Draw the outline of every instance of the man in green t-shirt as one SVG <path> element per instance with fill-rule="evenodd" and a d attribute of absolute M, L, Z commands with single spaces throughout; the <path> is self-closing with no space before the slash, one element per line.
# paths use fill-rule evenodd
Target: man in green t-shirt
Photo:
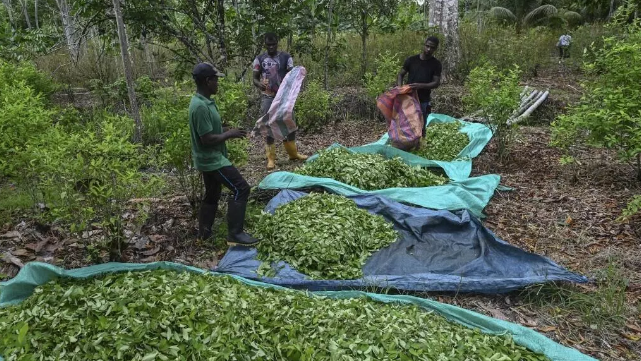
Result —
<path fill-rule="evenodd" d="M 205 186 L 205 195 L 200 208 L 198 237 L 203 240 L 212 236 L 212 226 L 214 222 L 223 185 L 233 192 L 233 198 L 229 200 L 227 217 L 228 223 L 228 243 L 240 245 L 253 245 L 259 241 L 243 231 L 247 203 L 250 192 L 250 187 L 243 177 L 227 158 L 226 140 L 246 137 L 246 131 L 237 129 L 223 130 L 222 122 L 215 101 L 210 97 L 218 92 L 218 77 L 225 76 L 210 63 L 199 63 L 194 68 L 192 74 L 197 87 L 196 94 L 192 97 L 189 109 L 189 123 L 191 136 L 192 156 L 195 168 L 199 170 L 202 174 Z"/>

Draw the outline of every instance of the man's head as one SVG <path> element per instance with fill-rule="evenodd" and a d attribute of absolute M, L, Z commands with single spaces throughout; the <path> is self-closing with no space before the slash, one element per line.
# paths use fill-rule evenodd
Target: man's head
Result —
<path fill-rule="evenodd" d="M 278 36 L 274 33 L 269 32 L 265 34 L 264 39 L 265 47 L 267 50 L 268 54 L 273 56 L 277 53 L 278 47 L 278 40 L 279 42 Z"/>
<path fill-rule="evenodd" d="M 196 65 L 193 70 L 192 75 L 196 84 L 198 88 L 203 90 L 212 94 L 216 94 L 218 89 L 218 77 L 224 77 L 225 75 L 216 69 L 212 64 L 205 62 Z"/>
<path fill-rule="evenodd" d="M 429 36 L 425 41 L 423 49 L 423 54 L 428 57 L 429 57 L 433 56 L 437 49 L 439 44 L 439 40 L 438 38 L 434 36 Z"/>

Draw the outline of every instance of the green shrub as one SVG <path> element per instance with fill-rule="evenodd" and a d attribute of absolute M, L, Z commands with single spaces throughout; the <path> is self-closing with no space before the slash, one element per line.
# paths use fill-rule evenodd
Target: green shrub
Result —
<path fill-rule="evenodd" d="M 369 72 L 365 74 L 365 86 L 369 97 L 375 99 L 390 88 L 396 85 L 397 79 L 397 75 L 402 65 L 399 63 L 398 54 L 392 54 L 387 50 L 384 54 L 379 54 L 375 61 L 375 72 L 373 73 Z"/>
<path fill-rule="evenodd" d="M 460 25 L 460 61 L 453 75 L 463 80 L 475 68 L 488 62 L 502 70 L 510 68 L 514 65 L 518 65 L 524 76 L 532 76 L 549 64 L 556 50 L 555 45 L 558 39 L 558 35 L 548 28 L 542 27 L 526 29 L 518 34 L 513 26 L 508 27 L 493 23 L 482 24 L 480 31 L 476 21 L 463 21 Z"/>
<path fill-rule="evenodd" d="M 32 89 L 36 95 L 41 95 L 45 100 L 58 89 L 59 85 L 55 83 L 51 77 L 37 70 L 35 66 L 29 62 L 23 62 L 16 64 L 10 63 L 0 59 L 0 82 L 7 86 L 14 86 L 21 82 L 26 86 Z"/>
<path fill-rule="evenodd" d="M 635 195 L 628 203 L 626 207 L 623 211 L 621 216 L 618 220 L 624 221 L 629 219 L 633 216 L 640 213 L 641 211 L 641 195 Z"/>
<path fill-rule="evenodd" d="M 488 121 L 498 143 L 497 156 L 502 159 L 507 155 L 512 138 L 514 134 L 515 124 L 509 125 L 508 121 L 520 103 L 519 69 L 516 65 L 510 70 L 499 71 L 495 66 L 486 63 L 472 70 L 467 81 L 468 94 L 463 99 L 468 111 L 479 111 L 479 115 Z"/>
<path fill-rule="evenodd" d="M 190 130 L 188 125 L 183 125 L 166 138 L 161 154 L 166 164 L 174 171 L 182 193 L 186 196 L 190 204 L 192 211 L 192 216 L 195 216 L 203 195 L 203 185 L 201 175 L 193 166 L 191 151 L 191 145 Z"/>
<path fill-rule="evenodd" d="M 149 103 L 141 106 L 141 117 L 143 125 L 143 144 L 163 144 L 167 138 L 171 136 L 176 130 L 188 124 L 188 109 L 191 96 L 183 92 L 177 83 L 173 86 L 160 88 L 154 92 L 152 99 Z"/>
<path fill-rule="evenodd" d="M 129 104 L 129 99 L 127 86 L 125 78 L 119 78 L 114 82 L 106 85 L 101 79 L 91 79 L 89 82 L 89 88 L 100 97 L 103 106 L 107 107 L 111 107 L 123 105 L 128 106 Z M 148 76 L 142 76 L 135 80 L 135 89 L 137 100 L 140 104 L 147 104 L 153 99 L 155 91 L 154 90 L 158 85 L 151 80 Z"/>
<path fill-rule="evenodd" d="M 221 78 L 219 81 L 219 93 L 213 96 L 215 100 L 224 124 L 236 128 L 241 128 L 244 126 L 248 109 L 248 99 L 247 95 L 248 89 L 242 82 L 235 82 L 227 78 Z"/>
<path fill-rule="evenodd" d="M 61 126 L 52 127 L 35 142 L 29 145 L 24 154 L 25 164 L 24 173 L 38 179 L 40 190 L 47 201 L 53 218 L 68 224 L 72 232 L 81 232 L 98 224 L 104 233 L 106 244 L 111 252 L 112 260 L 119 257 L 124 240 L 122 215 L 129 199 L 148 195 L 159 188 L 159 178 L 143 174 L 139 170 L 152 163 L 151 155 L 140 146 L 130 141 L 133 130 L 133 119 L 105 114 L 100 121 L 82 131 L 71 133 Z"/>
<path fill-rule="evenodd" d="M 52 111 L 46 109 L 42 96 L 38 94 L 22 80 L 17 82 L 7 83 L 0 82 L 0 175 L 14 175 L 19 171 L 18 162 L 18 157 L 31 142 L 33 138 L 37 138 L 46 132 L 51 123 Z"/>
<path fill-rule="evenodd" d="M 295 109 L 296 123 L 302 129 L 312 131 L 318 131 L 327 125 L 330 119 L 330 93 L 324 89 L 320 82 L 312 80 L 308 82 L 296 101 Z"/>
<path fill-rule="evenodd" d="M 552 144 L 568 149 L 575 144 L 585 144 L 616 149 L 621 160 L 630 160 L 639 157 L 641 153 L 641 85 L 641 26 L 629 25 L 621 36 L 605 38 L 603 48 L 593 50 L 596 54 L 594 60 L 585 62 L 584 68 L 590 80 L 582 84 L 585 91 L 580 101 L 571 107 L 567 113 L 558 117 L 552 124 Z M 638 167 L 638 176 L 641 180 L 641 167 Z"/>

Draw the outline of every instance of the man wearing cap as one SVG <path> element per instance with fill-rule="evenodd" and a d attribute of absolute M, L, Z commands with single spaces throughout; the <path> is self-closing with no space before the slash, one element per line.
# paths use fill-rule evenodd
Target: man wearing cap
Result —
<path fill-rule="evenodd" d="M 224 76 L 211 63 L 199 63 L 194 68 L 192 74 L 197 87 L 196 93 L 192 96 L 189 108 L 189 121 L 193 161 L 195 166 L 202 174 L 205 186 L 205 195 L 200 207 L 198 239 L 208 239 L 212 234 L 212 228 L 215 218 L 221 193 L 221 185 L 227 187 L 232 193 L 233 197 L 229 200 L 227 217 L 228 225 L 228 243 L 242 245 L 253 245 L 259 241 L 243 231 L 247 203 L 250 192 L 250 187 L 243 177 L 227 158 L 226 140 L 246 137 L 246 131 L 237 129 L 223 130 L 221 118 L 215 101 L 210 97 L 218 92 L 218 78 Z"/>
<path fill-rule="evenodd" d="M 262 92 L 260 108 L 261 116 L 267 113 L 269 110 L 281 83 L 287 73 L 294 67 L 291 55 L 285 52 L 278 52 L 278 38 L 276 34 L 272 33 L 266 33 L 264 39 L 267 52 L 256 57 L 253 63 L 253 84 Z M 291 132 L 283 143 L 290 160 L 305 160 L 309 157 L 298 153 L 295 141 L 295 132 Z M 275 140 L 270 137 L 266 137 L 266 146 L 267 168 L 270 170 L 275 168 L 276 153 Z"/>

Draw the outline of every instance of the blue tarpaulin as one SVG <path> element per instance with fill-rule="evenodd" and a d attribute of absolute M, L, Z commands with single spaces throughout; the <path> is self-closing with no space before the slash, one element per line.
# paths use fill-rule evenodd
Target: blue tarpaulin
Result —
<path fill-rule="evenodd" d="M 339 290 L 375 287 L 417 291 L 448 291 L 494 293 L 508 292 L 532 284 L 554 281 L 587 282 L 586 278 L 567 270 L 545 257 L 527 252 L 500 239 L 480 223 L 478 219 L 465 210 L 456 213 L 407 206 L 387 198 L 374 195 L 348 196 L 359 207 L 371 213 L 380 215 L 393 224 L 401 236 L 395 243 L 373 254 L 364 265 L 362 279 L 352 280 L 311 280 L 282 262 L 274 267 L 278 271 L 274 278 L 260 277 L 256 272 L 261 263 L 256 257 L 257 249 L 239 246 L 230 248 L 214 271 L 236 275 L 278 285 L 315 291 L 320 290 Z M 264 211 L 273 212 L 280 205 L 305 196 L 304 192 L 283 190 L 269 202 Z"/>

